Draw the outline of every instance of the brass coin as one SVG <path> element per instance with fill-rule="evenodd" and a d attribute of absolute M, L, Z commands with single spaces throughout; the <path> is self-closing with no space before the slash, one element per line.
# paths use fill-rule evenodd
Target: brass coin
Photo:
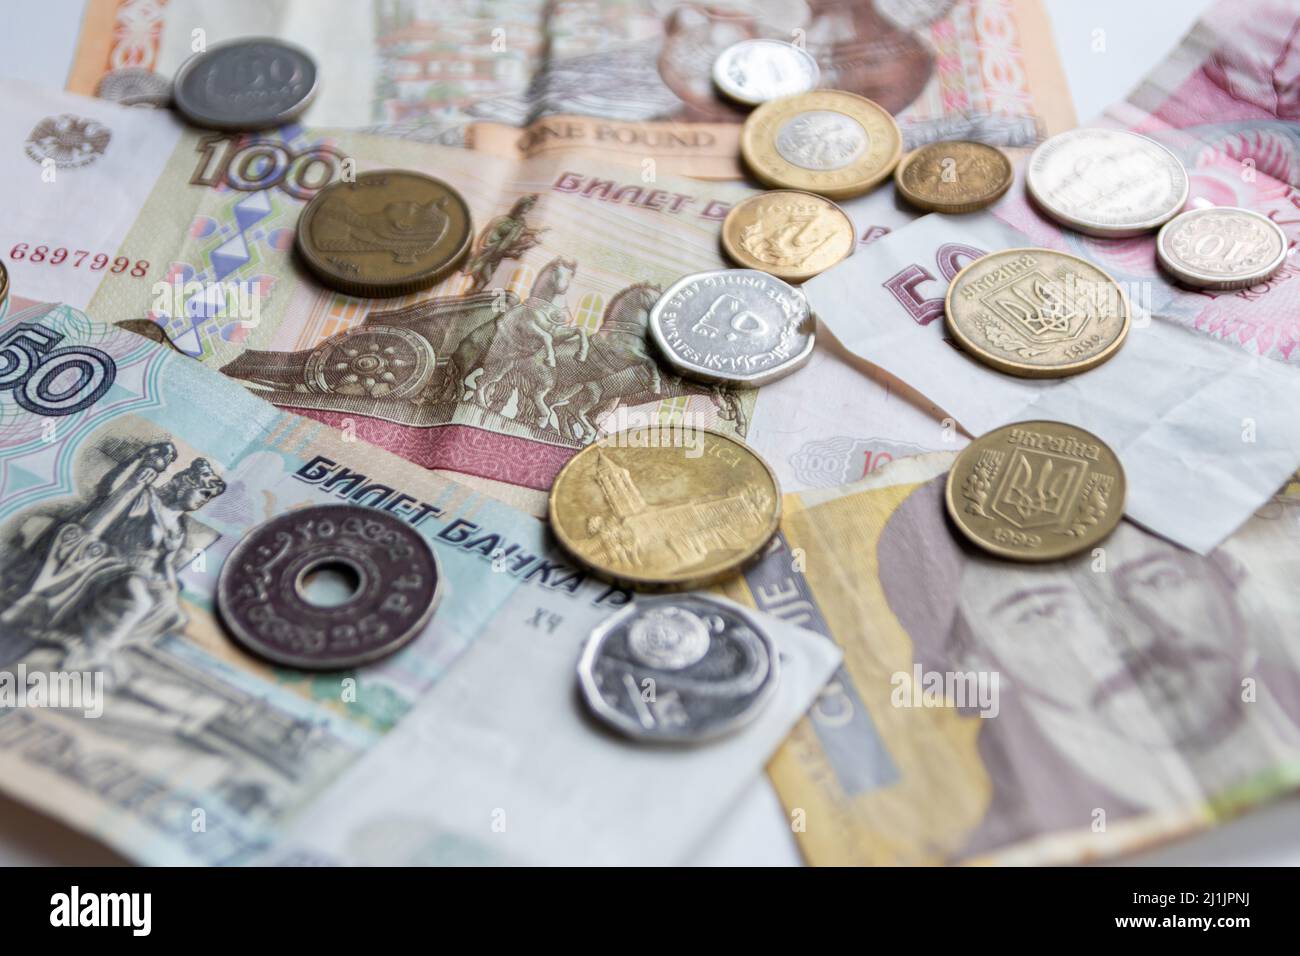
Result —
<path fill-rule="evenodd" d="M 3 310 L 9 294 L 9 279 L 6 267 L 0 262 L 0 310 Z"/>
<path fill-rule="evenodd" d="M 732 208 L 723 223 L 722 242 L 727 255 L 740 266 L 763 271 L 790 282 L 804 282 L 852 254 L 856 236 L 854 225 L 846 213 L 831 201 L 811 193 L 791 190 L 776 190 L 759 194 L 742 201 Z"/>
<path fill-rule="evenodd" d="M 979 548 L 999 556 L 1027 562 L 1051 561 L 1091 549 L 1111 533 L 1122 518 L 1126 489 L 1124 470 L 1114 452 L 1099 437 L 1073 425 L 1050 421 L 1031 421 L 1009 424 L 983 435 L 961 452 L 949 473 L 945 493 L 947 511 L 959 531 Z"/>
<path fill-rule="evenodd" d="M 711 430 L 662 428 L 634 429 L 609 435 L 578 453 L 556 476 L 549 498 L 549 519 L 557 539 L 575 559 L 602 577 L 632 588 L 677 589 L 700 587 L 733 575 L 761 553 L 778 529 L 781 495 L 776 476 L 766 462 L 741 441 Z"/>
<path fill-rule="evenodd" d="M 1109 359 L 1126 339 L 1131 323 L 1131 308 L 1123 291 L 1106 272 L 1084 259 L 1047 249 L 1019 248 L 992 253 L 970 263 L 951 281 L 944 305 L 947 333 L 971 356 L 997 370 L 1026 378 L 1062 377 L 1086 371 Z"/>
<path fill-rule="evenodd" d="M 900 194 L 911 204 L 920 209 L 950 214 L 969 213 L 989 206 L 1004 195 L 1014 180 L 1014 172 L 1010 160 L 997 148 L 980 143 L 965 141 L 932 143 L 914 150 L 902 159 L 894 173 L 895 183 Z"/>
<path fill-rule="evenodd" d="M 446 183 L 414 171 L 382 170 L 361 173 L 351 182 L 337 182 L 321 190 L 302 211 L 297 228 L 297 248 L 308 267 L 323 284 L 347 294 L 366 297 L 399 296 L 431 286 L 456 265 L 469 248 L 473 232 L 469 207 L 457 191 Z"/>
<path fill-rule="evenodd" d="M 814 192 L 832 199 L 850 198 L 868 192 L 891 174 L 901 154 L 902 136 L 890 113 L 874 101 L 844 91 L 820 90 L 770 101 L 756 109 L 744 122 L 741 138 L 741 155 L 756 177 L 769 186 Z"/>

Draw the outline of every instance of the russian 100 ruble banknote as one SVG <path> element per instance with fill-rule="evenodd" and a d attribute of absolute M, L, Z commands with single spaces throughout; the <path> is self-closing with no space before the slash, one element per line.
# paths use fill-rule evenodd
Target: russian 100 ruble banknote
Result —
<path fill-rule="evenodd" d="M 845 346 L 907 382 L 975 434 L 1019 418 L 1062 419 L 1095 432 L 1117 452 L 1129 478 L 1128 516 L 1180 544 L 1206 554 L 1247 518 L 1300 462 L 1300 423 L 1293 411 L 1300 399 L 1300 300 L 1296 266 L 1288 260 L 1276 275 L 1249 288 L 1226 293 L 1178 288 L 1156 265 L 1154 234 L 1124 239 L 1095 239 L 1062 229 L 1035 211 L 1019 182 L 991 212 L 962 217 L 928 216 L 880 240 L 867 256 L 854 257 L 804 286 L 815 311 Z M 1297 149 L 1293 105 L 1286 99 L 1300 14 L 1295 5 L 1220 4 L 1126 101 L 1108 110 L 1103 121 L 1153 137 L 1180 157 L 1190 176 L 1190 205 L 1233 205 L 1255 210 L 1277 222 L 1294 246 L 1297 229 Z M 1134 328 L 1114 358 L 1087 373 L 1065 379 L 1029 381 L 1001 374 L 961 354 L 945 339 L 943 296 L 956 271 L 985 252 L 1026 246 L 1059 249 L 1093 261 L 1114 277 L 1134 308 Z M 993 309 L 998 296 L 1021 302 L 1011 286 L 984 299 Z"/>
<path fill-rule="evenodd" d="M 17 293 L 87 308 L 98 318 L 153 335 L 268 399 L 427 466 L 482 478 L 495 493 L 539 514 L 554 473 L 599 430 L 642 420 L 716 428 L 744 436 L 774 463 L 787 489 L 852 481 L 891 456 L 944 446 L 951 435 L 924 401 L 891 385 L 841 350 L 820 348 L 813 367 L 763 391 L 686 382 L 657 362 L 645 335 L 647 317 L 661 290 L 685 274 L 723 266 L 717 232 L 730 204 L 752 192 L 739 184 L 680 179 L 556 154 L 518 161 L 406 140 L 294 126 L 249 137 L 186 129 L 164 111 L 141 110 L 18 84 L 0 85 L 0 139 L 11 144 L 0 164 L 0 248 Z M 388 166 L 425 171 L 455 186 L 472 210 L 477 239 L 462 266 L 430 290 L 394 299 L 358 299 L 326 290 L 299 266 L 292 251 L 298 214 L 316 189 L 347 172 Z M 550 366 L 539 341 L 529 339 L 522 302 L 539 295 L 590 338 L 590 353 L 583 358 L 577 336 Z M 863 238 L 870 239 L 907 218 L 870 197 L 852 206 Z M 347 376 L 351 356 L 373 353 L 391 358 L 380 375 Z"/>
<path fill-rule="evenodd" d="M 346 782 L 340 799 L 362 812 L 349 771 L 402 727 L 394 745 L 404 775 L 423 774 L 431 787 L 329 849 L 333 859 L 375 859 L 374 842 L 401 838 L 425 860 L 679 863 L 732 800 L 747 789 L 840 659 L 834 644 L 778 620 L 769 621 L 784 666 L 777 696 L 756 723 L 704 753 L 653 752 L 627 744 L 587 720 L 574 690 L 576 661 L 590 629 L 632 596 L 588 577 L 553 551 L 542 523 L 471 489 L 262 401 L 231 381 L 159 344 L 65 308 L 14 303 L 0 323 L 0 577 L 0 784 L 6 792 L 148 864 L 242 863 L 277 847 L 339 779 Z M 257 524 L 305 506 L 345 502 L 384 511 L 405 521 L 428 541 L 441 565 L 443 596 L 430 622 L 412 642 L 385 660 L 350 672 L 306 674 L 251 658 L 226 636 L 214 605 L 217 579 L 235 543 Z"/>
<path fill-rule="evenodd" d="M 897 115 L 910 145 L 951 138 L 977 139 L 1006 147 L 1026 146 L 1073 125 L 1073 111 L 1045 14 L 1037 0 L 942 0 L 899 2 L 745 0 L 724 5 L 673 0 L 609 0 L 571 5 L 523 1 L 490 3 L 328 0 L 169 0 L 93 0 L 86 8 L 68 89 L 84 94 L 123 95 L 141 70 L 169 76 L 200 46 L 248 35 L 278 36 L 306 47 L 320 64 L 347 64 L 347 78 L 325 71 L 317 99 L 304 120 L 313 125 L 365 127 L 451 145 L 468 145 L 514 157 L 559 151 L 636 164 L 652 156 L 665 170 L 710 178 L 738 178 L 738 129 L 745 112 L 718 95 L 710 79 L 713 61 L 729 44 L 762 36 L 799 43 L 819 60 L 824 85 L 871 97 Z"/>
<path fill-rule="evenodd" d="M 1300 571 L 1300 484 L 1292 480 L 1219 548 L 1202 557 L 1124 522 L 1097 552 L 1042 566 L 1011 565 L 964 545 L 946 523 L 942 486 L 954 455 L 941 453 L 900 460 L 856 485 L 785 496 L 778 550 L 728 588 L 726 593 L 835 640 L 844 652 L 843 664 L 768 768 L 807 859 L 814 864 L 1071 863 L 1111 856 L 1191 832 L 1289 792 L 1300 783 L 1300 649 L 1295 642 L 1295 580 Z"/>

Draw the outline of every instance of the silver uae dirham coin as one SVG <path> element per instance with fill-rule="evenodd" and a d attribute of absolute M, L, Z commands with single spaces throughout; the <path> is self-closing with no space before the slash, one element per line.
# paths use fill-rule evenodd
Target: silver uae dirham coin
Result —
<path fill-rule="evenodd" d="M 178 111 L 195 125 L 222 130 L 257 130 L 283 125 L 300 115 L 315 95 L 319 83 L 316 63 L 306 51 L 280 40 L 264 38 L 248 38 L 215 45 L 187 60 L 176 74 L 173 86 L 173 100 Z"/>
<path fill-rule="evenodd" d="M 1182 284 L 1198 288 L 1221 291 L 1245 288 L 1267 279 L 1279 270 L 1287 258 L 1288 240 L 1280 226 L 1269 218 L 1253 211 L 1235 207 L 1205 207 L 1184 212 L 1162 227 L 1157 237 L 1156 250 L 1159 263 Z"/>
<path fill-rule="evenodd" d="M 721 52 L 714 61 L 712 72 L 715 85 L 732 100 L 749 105 L 758 105 L 780 97 L 799 94 L 817 88 L 821 72 L 816 60 L 807 50 L 785 41 L 769 39 L 749 39 L 733 44 Z"/>
<path fill-rule="evenodd" d="M 221 568 L 216 595 L 220 617 L 230 634 L 248 650 L 275 663 L 305 670 L 349 669 L 393 653 L 420 633 L 431 617 L 442 593 L 439 563 L 426 540 L 404 521 L 386 512 L 362 506 L 338 504 L 302 508 L 278 516 L 252 529 L 238 542 Z M 328 605 L 312 599 L 307 589 L 310 576 L 330 570 L 346 585 Z"/>
<path fill-rule="evenodd" d="M 578 664 L 579 683 L 586 702 L 598 718 L 628 736 L 645 741 L 696 742 L 718 737 L 752 720 L 773 697 L 779 678 L 779 656 L 770 638 L 748 611 L 731 601 L 710 595 L 691 594 L 666 597 L 639 598 L 599 625 L 588 640 Z"/>
<path fill-rule="evenodd" d="M 1184 166 L 1172 152 L 1149 138 L 1125 131 L 1097 128 L 1083 128 L 1060 133 L 1037 146 L 1026 166 L 1026 187 L 1031 197 L 1044 212 L 1069 229 L 1100 237 L 1121 237 L 1138 235 L 1159 227 L 1179 213 L 1187 199 L 1189 183 Z"/>
<path fill-rule="evenodd" d="M 682 375 L 711 382 L 760 386 L 780 378 L 807 363 L 815 345 L 815 319 L 802 292 L 774 276 L 757 270 L 733 269 L 689 274 L 668 288 L 651 309 L 649 327 L 653 340 L 670 364 Z"/>

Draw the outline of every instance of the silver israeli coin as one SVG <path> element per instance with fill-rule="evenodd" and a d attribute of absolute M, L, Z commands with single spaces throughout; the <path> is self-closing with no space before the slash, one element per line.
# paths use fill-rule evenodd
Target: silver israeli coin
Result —
<path fill-rule="evenodd" d="M 1155 229 L 1178 214 L 1187 200 L 1189 181 L 1183 165 L 1172 152 L 1147 137 L 1112 129 L 1088 128 L 1059 133 L 1037 146 L 1026 167 L 1026 186 L 1033 200 L 1049 216 L 1071 229 L 1098 237 L 1120 237 L 1138 235 Z"/>
<path fill-rule="evenodd" d="M 1221 291 L 1245 288 L 1267 279 L 1279 270 L 1287 258 L 1288 240 L 1281 227 L 1264 215 L 1238 207 L 1205 207 L 1184 212 L 1162 227 L 1157 237 L 1156 250 L 1159 263 L 1181 283 L 1193 287 Z"/>
<path fill-rule="evenodd" d="M 721 52 L 714 61 L 712 73 L 716 86 L 731 99 L 750 105 L 758 105 L 780 97 L 800 94 L 816 88 L 820 78 L 820 70 L 815 58 L 804 49 L 784 41 L 767 39 L 750 39 L 733 44 Z"/>
<path fill-rule="evenodd" d="M 306 51 L 280 40 L 261 38 L 250 38 L 217 45 L 193 56 L 180 67 L 174 82 L 174 103 L 179 112 L 195 125 L 222 130 L 257 130 L 283 125 L 301 114 L 315 95 L 318 83 L 316 63 Z"/>
<path fill-rule="evenodd" d="M 596 627 L 583 650 L 578 667 L 579 683 L 586 702 L 597 717 L 628 736 L 645 741 L 696 742 L 721 736 L 752 720 L 773 697 L 779 677 L 779 656 L 769 636 L 748 611 L 731 601 L 709 595 L 685 595 L 639 598 Z"/>
<path fill-rule="evenodd" d="M 651 335 L 662 354 L 680 374 L 709 382 L 760 385 L 779 379 L 801 367 L 811 358 L 815 342 L 815 321 L 803 292 L 775 277 L 757 270 L 733 269 L 690 274 L 669 287 L 651 309 L 649 324 Z"/>
<path fill-rule="evenodd" d="M 437 559 L 426 540 L 406 522 L 388 512 L 356 505 L 324 505 L 300 509 L 278 516 L 252 529 L 236 545 L 221 568 L 216 598 L 220 617 L 232 637 L 252 652 L 275 663 L 306 670 L 337 670 L 355 667 L 391 654 L 412 640 L 427 625 L 440 599 L 442 577 Z M 332 575 L 335 586 L 318 597 L 309 589 L 314 574 Z"/>
<path fill-rule="evenodd" d="M 170 105 L 172 92 L 172 83 L 169 79 L 150 70 L 137 67 L 113 69 L 100 79 L 95 92 L 99 98 L 128 106 L 164 108 Z"/>

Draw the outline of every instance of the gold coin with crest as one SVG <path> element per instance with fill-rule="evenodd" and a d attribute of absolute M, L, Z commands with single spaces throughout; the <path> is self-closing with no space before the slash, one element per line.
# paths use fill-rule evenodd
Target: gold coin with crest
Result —
<path fill-rule="evenodd" d="M 998 149 L 981 143 L 965 141 L 935 142 L 918 148 L 903 158 L 895 170 L 894 177 L 897 190 L 910 204 L 922 210 L 953 214 L 973 212 L 991 205 L 1005 194 L 1014 180 L 1014 173 L 1010 160 Z"/>
<path fill-rule="evenodd" d="M 815 194 L 792 190 L 772 190 L 743 200 L 731 209 L 723 223 L 722 242 L 726 254 L 740 266 L 763 271 L 790 282 L 803 282 L 826 270 L 851 254 L 855 243 L 855 228 L 849 216 L 833 202 Z"/>
<path fill-rule="evenodd" d="M 599 576 L 627 587 L 658 590 L 696 588 L 729 577 L 758 557 L 775 534 L 779 523 L 781 494 L 775 474 L 764 460 L 739 440 L 710 430 L 665 425 L 619 432 L 601 439 L 578 453 L 558 474 L 551 489 L 548 511 L 552 530 L 567 553 Z"/>
<path fill-rule="evenodd" d="M 1112 277 L 1091 262 L 1076 256 L 1042 248 L 1017 248 L 991 253 L 969 263 L 952 279 L 945 301 L 945 327 L 956 344 L 973 358 L 1001 372 L 1028 378 L 1064 377 L 1089 370 L 1111 358 L 1125 341 L 1131 324 L 1131 310 L 1127 297 Z"/>
<path fill-rule="evenodd" d="M 847 199 L 866 193 L 891 174 L 902 151 L 902 136 L 890 112 L 872 100 L 844 91 L 818 90 L 773 100 L 757 108 L 746 120 L 741 133 L 741 152 L 747 166 L 760 181 L 771 187 L 809 191 L 833 199 Z"/>
<path fill-rule="evenodd" d="M 1090 550 L 1112 532 L 1122 517 L 1127 487 L 1120 460 L 1104 441 L 1082 428 L 1056 421 L 1025 421 L 1004 426 L 979 437 L 960 453 L 949 473 L 945 493 L 947 512 L 960 533 L 981 549 L 997 556 L 1028 562 L 1052 561 Z"/>

